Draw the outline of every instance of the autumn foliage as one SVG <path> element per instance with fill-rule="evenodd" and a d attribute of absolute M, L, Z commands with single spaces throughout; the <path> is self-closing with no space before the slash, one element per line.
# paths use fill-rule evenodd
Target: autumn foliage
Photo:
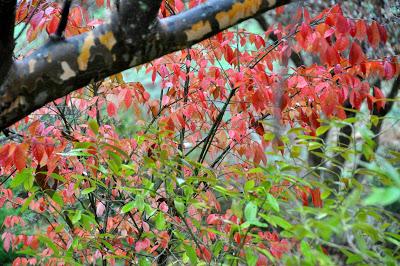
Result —
<path fill-rule="evenodd" d="M 226 262 L 230 264 L 269 265 L 275 263 L 294 264 L 306 261 L 310 265 L 331 265 L 339 260 L 378 264 L 395 261 L 395 252 L 383 244 L 379 255 L 364 253 L 370 243 L 385 242 L 388 237 L 398 244 L 400 240 L 389 226 L 376 233 L 366 218 L 359 222 L 352 222 L 350 212 L 373 216 L 361 202 L 370 191 L 342 176 L 330 181 L 303 159 L 304 152 L 316 151 L 324 144 L 320 137 L 335 123 L 354 123 L 352 112 L 368 114 L 384 109 L 388 101 L 375 79 L 391 81 L 399 75 L 400 67 L 397 56 L 373 57 L 374 53 L 386 45 L 389 37 L 384 25 L 377 22 L 347 17 L 339 4 L 319 11 L 289 4 L 270 13 L 278 21 L 264 31 L 255 33 L 242 26 L 234 27 L 187 49 L 163 57 L 130 71 L 147 78 L 149 82 L 119 74 L 89 85 L 40 109 L 11 128 L 17 134 L 0 146 L 0 172 L 4 181 L 0 187 L 0 207 L 19 210 L 3 220 L 2 237 L 4 251 L 20 252 L 13 265 L 74 264 L 118 263 L 148 265 L 167 262 L 192 264 Z M 39 35 L 54 33 L 60 20 L 61 5 L 55 1 L 19 1 L 16 23 L 27 23 L 27 29 L 22 38 L 34 43 Z M 65 35 L 69 37 L 89 30 L 105 21 L 92 15 L 96 10 L 113 9 L 111 1 L 97 1 L 91 6 L 77 0 L 71 9 Z M 206 1 L 188 0 L 163 1 L 159 17 L 171 16 Z M 362 226 L 369 226 L 369 231 L 350 243 L 342 239 L 344 234 L 357 234 Z M 310 58 L 299 65 L 293 64 L 293 57 Z M 290 22 L 285 24 L 278 22 L 286 17 L 291 16 Z M 329 151 L 330 155 L 347 151 L 338 149 Z M 347 198 L 358 197 L 353 203 Z"/>

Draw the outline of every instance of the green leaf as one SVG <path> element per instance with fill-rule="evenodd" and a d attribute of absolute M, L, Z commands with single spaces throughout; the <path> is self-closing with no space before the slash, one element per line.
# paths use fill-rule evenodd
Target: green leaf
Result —
<path fill-rule="evenodd" d="M 105 240 L 101 240 L 101 241 L 105 247 L 107 247 L 109 250 L 114 251 L 115 250 L 114 246 L 107 241 Z"/>
<path fill-rule="evenodd" d="M 196 253 L 193 247 L 188 245 L 184 245 L 184 248 L 186 253 L 190 260 L 192 265 L 197 265 L 197 259 L 198 261 Z"/>
<path fill-rule="evenodd" d="M 33 199 L 35 197 L 35 193 L 34 193 L 27 199 L 26 199 L 20 210 L 20 213 L 23 213 L 28 207 L 30 203 Z"/>
<path fill-rule="evenodd" d="M 300 244 L 301 251 L 303 255 L 306 259 L 307 261 L 311 262 L 313 261 L 313 257 L 311 249 L 309 245 L 306 241 L 302 240 L 304 241 L 301 241 L 301 246 Z"/>
<path fill-rule="evenodd" d="M 178 212 L 182 215 L 184 214 L 185 209 L 185 205 L 181 200 L 175 199 L 174 202 L 175 207 Z"/>
<path fill-rule="evenodd" d="M 157 229 L 160 230 L 164 230 L 166 225 L 164 214 L 161 212 L 159 212 L 155 217 L 155 224 Z"/>
<path fill-rule="evenodd" d="M 351 124 L 357 122 L 357 117 L 349 117 L 351 118 L 347 118 L 341 122 Z"/>
<path fill-rule="evenodd" d="M 64 183 L 68 181 L 62 176 L 58 174 L 53 172 L 53 173 L 50 174 L 50 177 L 54 178 L 56 180 L 61 181 L 59 182 Z"/>
<path fill-rule="evenodd" d="M 257 173 L 263 173 L 263 169 L 259 167 L 255 167 L 257 168 L 253 168 L 248 171 L 248 174 Z M 249 181 L 253 181 L 255 180 L 251 180 Z"/>
<path fill-rule="evenodd" d="M 74 225 L 75 224 L 80 221 L 80 220 L 82 216 L 82 212 L 79 210 L 77 211 L 75 211 L 75 213 L 71 219 L 71 221 Z"/>
<path fill-rule="evenodd" d="M 253 180 L 249 180 L 245 183 L 244 188 L 244 189 L 247 193 L 247 191 L 251 191 L 254 187 L 255 185 L 255 181 Z"/>
<path fill-rule="evenodd" d="M 143 197 L 143 193 L 142 195 L 137 195 L 134 202 L 135 203 L 135 207 L 140 211 L 143 211 L 144 210 L 146 205 L 145 204 Z"/>
<path fill-rule="evenodd" d="M 139 266 L 148 266 L 152 265 L 150 261 L 146 258 L 144 257 L 140 257 L 139 260 Z"/>
<path fill-rule="evenodd" d="M 81 191 L 81 194 L 84 195 L 88 194 L 96 190 L 96 187 L 91 187 L 87 188 Z"/>
<path fill-rule="evenodd" d="M 275 134 L 272 132 L 268 132 L 263 135 L 265 136 L 263 136 L 265 141 L 270 141 L 274 139 L 275 138 Z"/>
<path fill-rule="evenodd" d="M 92 154 L 88 153 L 86 148 L 81 148 L 77 149 L 73 149 L 68 152 L 62 153 L 56 153 L 58 154 L 65 157 L 89 157 L 93 156 Z"/>
<path fill-rule="evenodd" d="M 327 132 L 331 127 L 332 126 L 326 125 L 324 126 L 319 126 L 321 127 L 317 128 L 316 133 L 317 136 L 319 136 Z"/>
<path fill-rule="evenodd" d="M 10 188 L 15 188 L 19 186 L 27 179 L 33 178 L 33 169 L 27 168 L 25 169 L 24 169 L 20 172 L 18 172 L 12 180 L 10 184 Z"/>
<path fill-rule="evenodd" d="M 260 214 L 260 216 L 264 218 L 267 222 L 276 227 L 277 226 L 279 226 L 286 230 L 287 230 L 293 227 L 292 226 L 289 222 L 282 218 L 274 215 L 270 215 Z"/>
<path fill-rule="evenodd" d="M 246 247 L 245 249 L 245 253 L 247 265 L 251 266 L 255 266 L 257 262 L 257 256 L 254 254 L 253 249 Z"/>
<path fill-rule="evenodd" d="M 372 192 L 363 202 L 366 205 L 374 205 L 385 206 L 395 202 L 400 199 L 400 189 L 396 187 L 388 187 L 386 188 L 374 188 Z"/>
<path fill-rule="evenodd" d="M 30 191 L 30 190 L 33 186 L 34 180 L 35 180 L 33 174 L 28 174 L 25 179 L 24 182 L 24 186 L 25 190 Z"/>
<path fill-rule="evenodd" d="M 98 134 L 99 126 L 96 120 L 94 119 L 89 119 L 88 123 L 89 127 L 92 131 L 93 133 L 97 135 Z"/>
<path fill-rule="evenodd" d="M 54 192 L 52 198 L 54 202 L 55 202 L 62 207 L 63 205 L 64 207 L 64 203 L 63 199 L 58 192 Z"/>
<path fill-rule="evenodd" d="M 246 206 L 244 211 L 244 215 L 247 221 L 252 221 L 257 220 L 257 215 L 258 209 L 257 204 L 253 202 L 249 202 Z"/>
<path fill-rule="evenodd" d="M 121 209 L 121 213 L 123 214 L 131 211 L 135 206 L 135 201 L 132 201 L 124 205 Z"/>
<path fill-rule="evenodd" d="M 277 212 L 281 211 L 280 210 L 278 201 L 270 194 L 268 192 L 267 196 L 267 200 L 270 205 L 271 205 L 272 209 L 276 211 Z"/>
<path fill-rule="evenodd" d="M 218 258 L 218 256 L 222 250 L 224 246 L 224 245 L 223 241 L 219 240 L 217 241 L 216 241 L 213 248 L 213 252 L 214 256 L 217 256 Z"/>
<path fill-rule="evenodd" d="M 308 150 L 310 151 L 318 149 L 324 145 L 318 142 L 309 142 Z"/>
<path fill-rule="evenodd" d="M 97 224 L 96 220 L 95 220 L 94 216 L 90 215 L 82 214 L 81 222 L 84 227 L 86 230 L 90 230 L 93 224 Z"/>

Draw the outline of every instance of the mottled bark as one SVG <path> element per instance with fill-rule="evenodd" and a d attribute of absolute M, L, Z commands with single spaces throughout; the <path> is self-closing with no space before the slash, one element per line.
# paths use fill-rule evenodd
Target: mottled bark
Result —
<path fill-rule="evenodd" d="M 119 10 L 114 14 L 111 22 L 98 27 L 92 31 L 70 38 L 63 40 L 50 41 L 31 55 L 22 60 L 13 63 L 7 78 L 0 88 L 0 129 L 6 128 L 46 104 L 90 83 L 120 72 L 131 67 L 145 63 L 169 53 L 188 47 L 240 22 L 281 5 L 287 4 L 291 0 L 211 0 L 197 7 L 174 16 L 159 20 L 157 16 L 161 0 L 137 0 L 129 1 L 125 0 L 120 3 Z"/>

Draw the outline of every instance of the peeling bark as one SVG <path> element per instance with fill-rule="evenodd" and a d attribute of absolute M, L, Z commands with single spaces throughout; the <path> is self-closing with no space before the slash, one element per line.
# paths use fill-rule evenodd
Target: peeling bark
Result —
<path fill-rule="evenodd" d="M 160 20 L 156 18 L 161 1 L 155 0 L 121 1 L 118 13 L 113 14 L 113 18 L 110 23 L 98 27 L 92 31 L 63 40 L 51 40 L 31 55 L 20 61 L 13 63 L 7 78 L 0 88 L 0 130 L 9 126 L 46 104 L 88 84 L 92 81 L 96 81 L 130 68 L 150 61 L 172 52 L 188 47 L 214 35 L 227 28 L 247 19 L 279 6 L 289 3 L 290 0 L 213 0 L 177 15 Z"/>

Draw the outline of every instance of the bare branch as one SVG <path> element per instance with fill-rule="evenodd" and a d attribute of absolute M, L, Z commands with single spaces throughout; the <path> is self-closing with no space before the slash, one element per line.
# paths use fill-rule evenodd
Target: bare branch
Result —
<path fill-rule="evenodd" d="M 59 38 L 61 38 L 66 28 L 68 20 L 70 7 L 72 2 L 72 0 L 65 0 L 61 15 L 61 18 L 58 27 L 56 31 L 56 36 Z"/>

